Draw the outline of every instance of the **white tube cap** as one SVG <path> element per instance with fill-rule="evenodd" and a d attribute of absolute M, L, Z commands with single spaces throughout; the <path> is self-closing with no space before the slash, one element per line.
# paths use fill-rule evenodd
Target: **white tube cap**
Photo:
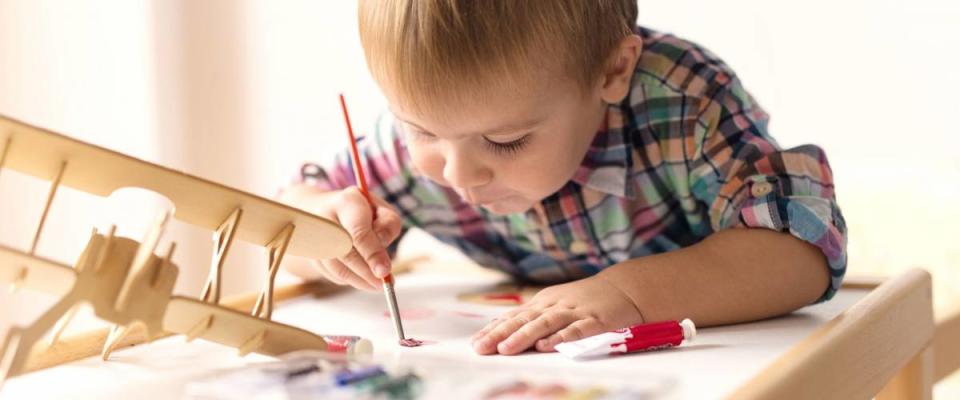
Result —
<path fill-rule="evenodd" d="M 696 334 L 696 327 L 694 323 L 689 319 L 684 319 L 679 323 L 683 332 L 684 342 L 691 341 L 695 338 Z"/>

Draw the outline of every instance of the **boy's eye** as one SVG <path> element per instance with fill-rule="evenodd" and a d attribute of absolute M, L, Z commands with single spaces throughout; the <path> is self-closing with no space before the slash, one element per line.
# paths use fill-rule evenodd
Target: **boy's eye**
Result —
<path fill-rule="evenodd" d="M 517 139 L 506 142 L 501 142 L 493 140 L 484 136 L 484 141 L 489 148 L 495 153 L 499 155 L 513 155 L 520 151 L 529 141 L 531 134 L 528 133 Z"/>
<path fill-rule="evenodd" d="M 498 155 L 511 155 L 515 154 L 521 150 L 528 144 L 531 133 L 527 133 L 519 138 L 507 141 L 500 141 L 491 139 L 483 135 L 484 144 L 493 152 Z M 431 133 L 410 125 L 405 125 L 404 130 L 415 140 L 427 142 L 436 140 L 438 138 Z"/>

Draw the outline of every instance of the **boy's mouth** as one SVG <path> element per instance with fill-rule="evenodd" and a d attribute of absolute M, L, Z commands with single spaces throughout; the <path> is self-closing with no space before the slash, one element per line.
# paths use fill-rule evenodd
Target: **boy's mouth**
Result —
<path fill-rule="evenodd" d="M 469 204 L 477 206 L 482 206 L 493 205 L 515 196 L 514 195 L 505 193 L 503 194 L 496 194 L 478 193 L 468 190 L 454 189 L 462 199 Z"/>

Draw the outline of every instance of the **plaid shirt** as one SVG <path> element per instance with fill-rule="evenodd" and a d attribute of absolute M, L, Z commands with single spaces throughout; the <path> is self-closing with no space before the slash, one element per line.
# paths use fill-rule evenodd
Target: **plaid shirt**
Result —
<path fill-rule="evenodd" d="M 411 164 L 400 128 L 388 114 L 380 120 L 373 139 L 361 143 L 371 191 L 396 207 L 407 227 L 419 227 L 444 242 L 455 246 L 479 264 L 507 272 L 519 280 L 538 283 L 557 283 L 583 278 L 624 260 L 665 252 L 695 244 L 717 230 L 746 227 L 784 231 L 820 248 L 827 259 L 832 280 L 820 301 L 829 299 L 839 287 L 846 268 L 846 227 L 834 196 L 833 177 L 823 150 L 810 144 L 783 151 L 767 131 L 768 117 L 728 67 L 708 50 L 676 37 L 638 27 L 645 44 L 633 77 L 630 94 L 619 104 L 609 106 L 605 127 L 597 133 L 579 168 L 566 185 L 526 213 L 498 217 L 463 201 L 455 192 L 418 175 Z M 329 190 L 355 185 L 349 153 L 345 151 L 326 167 L 309 163 L 302 166 L 299 181 Z"/>

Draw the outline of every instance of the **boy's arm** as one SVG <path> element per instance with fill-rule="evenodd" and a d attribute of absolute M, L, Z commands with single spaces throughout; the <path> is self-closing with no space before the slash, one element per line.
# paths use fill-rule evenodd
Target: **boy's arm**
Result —
<path fill-rule="evenodd" d="M 481 354 L 515 354 L 533 346 L 540 351 L 552 351 L 556 345 L 639 323 L 690 318 L 700 327 L 750 321 L 785 314 L 817 300 L 829 285 L 829 274 L 824 256 L 820 249 L 788 234 L 765 229 L 729 229 L 712 235 L 695 245 L 667 253 L 632 259 L 613 266 L 592 277 L 544 289 L 529 302 L 492 322 L 473 337 L 475 350 Z"/>
<path fill-rule="evenodd" d="M 756 320 L 784 314 L 816 301 L 829 286 L 829 275 L 826 260 L 820 249 L 791 235 L 764 229 L 728 229 L 711 235 L 698 244 L 671 252 L 629 260 L 602 271 L 598 276 L 628 297 L 645 322 L 689 318 L 701 326 L 708 326 Z"/>
<path fill-rule="evenodd" d="M 832 174 L 822 149 L 808 145 L 782 151 L 767 131 L 767 115 L 734 79 L 708 99 L 681 98 L 681 103 L 700 107 L 680 107 L 663 111 L 695 111 L 696 115 L 676 115 L 672 120 L 696 120 L 683 135 L 682 147 L 671 135 L 665 135 L 664 147 L 676 150 L 664 152 L 664 163 L 678 167 L 666 169 L 665 173 L 680 198 L 694 199 L 696 208 L 709 217 L 712 233 L 697 244 L 663 254 L 632 259 L 608 268 L 594 277 L 544 289 L 532 301 L 492 322 L 475 335 L 474 348 L 480 354 L 514 354 L 534 345 L 541 351 L 551 351 L 554 345 L 641 322 L 689 317 L 701 325 L 741 322 L 783 314 L 813 302 L 827 300 L 837 291 L 846 268 L 846 226 L 835 199 Z"/>

